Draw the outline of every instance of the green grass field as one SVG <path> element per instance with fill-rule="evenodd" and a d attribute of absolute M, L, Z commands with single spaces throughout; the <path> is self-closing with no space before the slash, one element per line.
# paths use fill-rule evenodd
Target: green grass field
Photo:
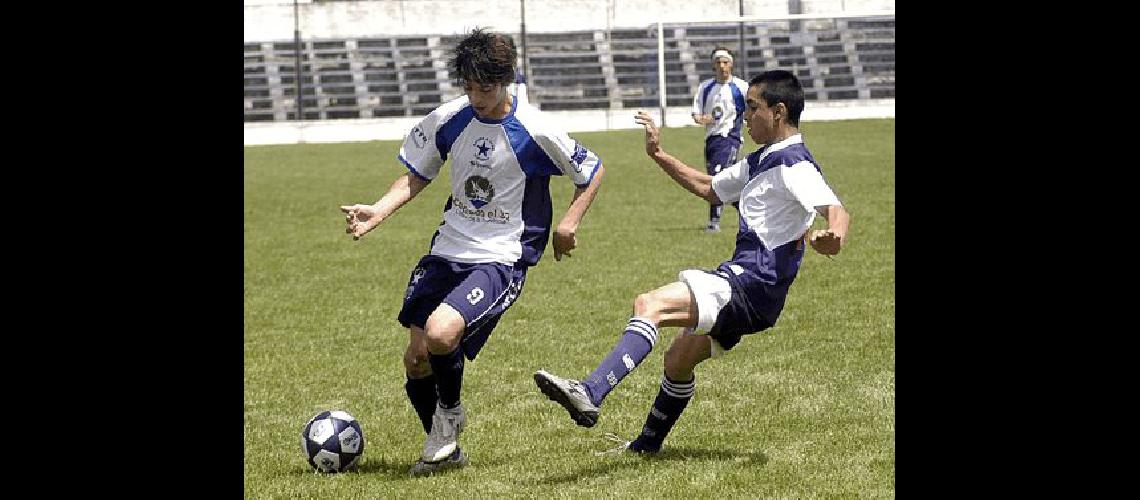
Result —
<path fill-rule="evenodd" d="M 833 260 L 808 251 L 777 327 L 744 339 L 729 355 L 698 366 L 696 396 L 656 457 L 593 454 L 610 446 L 601 436 L 610 431 L 631 439 L 638 433 L 661 380 L 663 352 L 680 329 L 663 328 L 655 351 L 607 398 L 597 427 L 582 429 L 535 388 L 531 375 L 538 368 L 577 378 L 587 375 L 615 343 L 630 315 L 634 296 L 675 280 L 680 269 L 711 269 L 730 256 L 737 227 L 735 210 L 728 206 L 722 234 L 703 234 L 708 205 L 675 184 L 644 155 L 641 130 L 571 134 L 602 157 L 607 170 L 601 190 L 579 231 L 579 247 L 570 258 L 557 263 L 549 246 L 541 263 L 530 271 L 523 294 L 500 323 L 476 361 L 467 363 L 462 391 L 469 424 L 460 441 L 472 460 L 465 469 L 426 478 L 408 478 L 407 471 L 419 455 L 424 433 L 404 393 L 402 357 L 408 334 L 395 320 L 411 268 L 427 250 L 447 196 L 447 171 L 386 223 L 356 243 L 345 232 L 339 204 L 374 202 L 405 169 L 395 159 L 399 142 L 246 147 L 244 151 L 244 452 L 246 498 L 440 498 L 448 496 L 549 498 L 702 498 L 894 497 L 894 441 L 894 119 L 803 123 L 804 140 L 822 166 L 826 178 L 853 216 L 845 250 Z M 325 409 L 344 409 L 361 421 L 367 446 L 358 471 L 340 475 L 316 475 L 305 462 L 299 444 L 299 431 L 311 416 Z M 664 129 L 664 147 L 691 166 L 703 168 L 701 128 Z M 574 187 L 565 177 L 551 179 L 556 223 L 568 203 Z"/>

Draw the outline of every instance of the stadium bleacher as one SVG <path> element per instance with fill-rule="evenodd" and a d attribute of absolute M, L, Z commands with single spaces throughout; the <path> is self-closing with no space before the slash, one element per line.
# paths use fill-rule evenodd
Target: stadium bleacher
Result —
<path fill-rule="evenodd" d="M 743 24 L 745 51 L 740 53 L 740 23 L 666 25 L 664 29 L 667 106 L 689 106 L 698 83 L 714 75 L 707 59 L 714 46 L 725 45 L 737 54 L 735 74 L 746 78 L 766 69 L 789 69 L 802 79 L 809 102 L 894 98 L 895 19 L 891 18 L 867 18 L 748 22 Z M 423 35 L 302 41 L 302 75 L 304 118 L 312 120 L 419 116 L 461 94 L 447 68 L 448 53 L 463 35 Z M 527 34 L 528 86 L 530 100 L 546 110 L 655 108 L 659 103 L 656 25 L 635 29 L 589 30 Z M 290 40 L 244 43 L 245 122 L 295 120 L 296 83 L 294 43 Z"/>

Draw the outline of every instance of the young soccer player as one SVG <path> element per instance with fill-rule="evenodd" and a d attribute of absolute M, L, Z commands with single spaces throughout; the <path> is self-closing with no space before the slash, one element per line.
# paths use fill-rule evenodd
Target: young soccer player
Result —
<path fill-rule="evenodd" d="M 706 135 L 704 152 L 707 173 L 712 176 L 736 162 L 738 153 L 743 143 L 741 136 L 741 128 L 745 105 L 744 95 L 749 84 L 741 78 L 733 76 L 733 55 L 726 47 L 716 47 L 710 56 L 716 77 L 705 80 L 699 85 L 693 101 L 692 116 L 695 123 L 706 126 Z M 723 205 L 719 202 L 710 202 L 707 232 L 719 232 Z"/>
<path fill-rule="evenodd" d="M 350 234 L 358 240 L 414 197 L 438 175 L 445 160 L 451 160 L 451 184 L 441 224 L 431 239 L 430 250 L 411 272 L 398 322 L 410 330 L 409 342 L 404 357 L 407 394 L 427 434 L 420 459 L 409 472 L 418 475 L 467 464 L 467 457 L 457 442 L 467 420 L 460 396 L 465 359 L 473 360 L 504 313 L 521 295 L 528 268 L 538 263 L 550 236 L 552 217 L 549 176 L 566 175 L 576 186 L 570 206 L 553 233 L 554 260 L 567 256 L 577 246 L 576 230 L 597 192 L 603 173 L 601 158 L 572 139 L 537 109 L 521 102 L 507 91 L 515 76 L 516 49 L 510 37 L 476 29 L 457 45 L 451 64 L 466 94 L 435 109 L 410 131 L 397 158 L 408 169 L 374 205 L 342 205 Z"/>
<path fill-rule="evenodd" d="M 658 130 L 650 116 L 640 111 L 634 120 L 646 128 L 646 152 L 673 180 L 692 193 L 711 202 L 739 202 L 740 227 L 733 256 L 712 271 L 686 270 L 678 274 L 678 281 L 639 295 L 634 302 L 634 312 L 616 346 L 587 378 L 579 380 L 561 378 L 540 369 L 533 377 L 542 392 L 565 408 L 579 425 L 591 428 L 598 420 L 600 406 L 613 388 L 644 360 L 656 343 L 660 326 L 685 327 L 664 355 L 664 377 L 639 437 L 622 445 L 635 452 L 657 452 L 695 392 L 695 365 L 732 349 L 743 337 L 775 325 L 803 257 L 805 238 L 818 253 L 831 256 L 839 252 L 847 236 L 850 217 L 822 176 L 820 167 L 807 148 L 797 126 L 805 100 L 801 84 L 791 72 L 778 70 L 766 72 L 750 80 L 744 115 L 752 140 L 765 146 L 713 177 L 686 165 L 661 149 Z M 809 231 L 817 213 L 827 219 L 828 229 Z"/>

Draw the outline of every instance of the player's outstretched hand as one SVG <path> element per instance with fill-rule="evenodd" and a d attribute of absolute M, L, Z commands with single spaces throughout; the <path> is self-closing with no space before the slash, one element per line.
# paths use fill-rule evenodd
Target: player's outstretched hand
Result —
<path fill-rule="evenodd" d="M 553 246 L 555 260 L 560 261 L 563 255 L 569 257 L 573 257 L 569 252 L 577 247 L 576 231 L 560 225 L 554 232 L 552 244 Z"/>
<path fill-rule="evenodd" d="M 842 238 L 829 230 L 816 230 L 811 233 L 810 242 L 811 246 L 818 252 L 824 255 L 834 255 L 838 254 L 841 248 Z"/>
<path fill-rule="evenodd" d="M 646 134 L 645 143 L 646 151 L 649 156 L 655 155 L 660 149 L 660 136 L 659 131 L 655 125 L 654 121 L 650 115 L 643 111 L 638 111 L 635 117 L 635 122 L 644 126 Z"/>
<path fill-rule="evenodd" d="M 346 214 L 346 233 L 351 234 L 354 240 L 358 240 L 367 233 L 377 226 L 380 222 L 380 218 L 376 216 L 376 208 L 370 205 L 356 204 L 352 205 L 341 206 L 340 210 Z"/>

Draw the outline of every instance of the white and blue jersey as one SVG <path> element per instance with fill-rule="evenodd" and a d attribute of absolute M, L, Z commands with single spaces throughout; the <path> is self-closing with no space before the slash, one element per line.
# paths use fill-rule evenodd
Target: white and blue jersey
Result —
<path fill-rule="evenodd" d="M 439 106 L 413 128 L 401 147 L 398 158 L 414 175 L 426 181 L 434 180 L 446 160 L 451 159 L 451 193 L 444 210 L 443 221 L 432 240 L 430 253 L 456 262 L 469 263 L 496 262 L 511 265 L 531 266 L 537 263 L 548 241 L 552 217 L 549 176 L 566 175 L 579 189 L 588 186 L 602 162 L 598 156 L 574 140 L 532 106 L 512 98 L 512 109 L 502 120 L 484 119 L 476 115 L 465 95 Z"/>
<path fill-rule="evenodd" d="M 739 335 L 753 333 L 774 325 L 782 310 L 789 287 L 797 275 L 804 251 L 800 238 L 809 230 L 817 213 L 815 207 L 841 204 L 825 181 L 818 164 L 803 144 L 802 135 L 796 134 L 780 142 L 765 146 L 713 177 L 712 188 L 723 203 L 739 202 L 740 225 L 733 257 L 711 272 L 683 271 L 680 276 L 693 290 L 698 306 L 698 328 L 708 330 L 727 350 L 739 339 Z M 715 276 L 725 279 L 728 286 L 719 283 Z"/>
<path fill-rule="evenodd" d="M 721 83 L 714 78 L 706 80 L 699 85 L 693 101 L 692 113 L 698 115 L 707 114 L 712 116 L 713 121 L 706 125 L 706 139 L 718 136 L 735 139 L 738 143 L 742 142 L 741 133 L 745 103 L 745 97 L 748 87 L 748 82 L 738 77 L 732 77 L 727 82 Z"/>

